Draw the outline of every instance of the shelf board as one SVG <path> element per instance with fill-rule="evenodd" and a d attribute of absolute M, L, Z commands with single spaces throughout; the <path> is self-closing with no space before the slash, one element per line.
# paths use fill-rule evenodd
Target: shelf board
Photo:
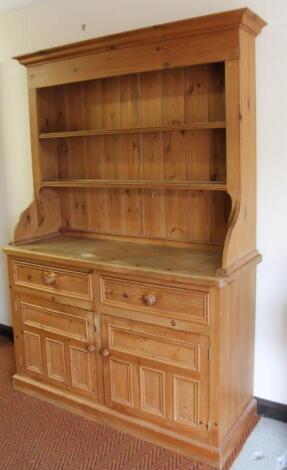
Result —
<path fill-rule="evenodd" d="M 56 188 L 117 188 L 142 189 L 148 188 L 153 189 L 165 189 L 188 190 L 201 190 L 222 191 L 226 191 L 226 182 L 192 181 L 167 181 L 135 180 L 106 180 L 84 179 L 79 179 L 75 180 L 44 180 L 41 187 L 45 188 L 49 187 Z"/>
<path fill-rule="evenodd" d="M 223 129 L 226 127 L 226 123 L 223 121 L 219 121 L 217 122 L 207 122 L 199 123 L 183 124 L 164 126 L 137 127 L 118 129 L 100 129 L 84 130 L 70 131 L 52 132 L 40 133 L 38 137 L 41 139 L 70 138 L 71 137 L 84 137 L 102 135 L 125 134 L 156 132 L 185 131 L 183 130 L 210 129 Z"/>

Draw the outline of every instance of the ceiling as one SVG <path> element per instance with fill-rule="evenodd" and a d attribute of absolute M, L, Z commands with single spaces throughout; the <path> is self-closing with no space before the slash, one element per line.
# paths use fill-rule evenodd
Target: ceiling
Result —
<path fill-rule="evenodd" d="M 40 3 L 45 1 L 47 0 L 0 0 L 0 14 L 21 8 L 31 4 Z"/>

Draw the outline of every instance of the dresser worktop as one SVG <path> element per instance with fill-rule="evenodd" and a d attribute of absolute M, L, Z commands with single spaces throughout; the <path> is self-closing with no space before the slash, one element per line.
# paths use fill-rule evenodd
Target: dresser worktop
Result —
<path fill-rule="evenodd" d="M 226 276 L 219 276 L 215 273 L 220 266 L 222 256 L 220 252 L 194 250 L 189 248 L 178 248 L 167 246 L 153 245 L 124 241 L 118 241 L 66 235 L 62 235 L 40 241 L 18 245 L 11 245 L 4 250 L 10 254 L 22 256 L 26 254 L 35 258 L 58 261 L 63 260 L 95 268 L 113 270 L 122 269 L 134 272 L 148 272 L 154 275 L 158 274 L 167 276 L 171 275 L 192 280 L 220 285 L 226 281 Z"/>

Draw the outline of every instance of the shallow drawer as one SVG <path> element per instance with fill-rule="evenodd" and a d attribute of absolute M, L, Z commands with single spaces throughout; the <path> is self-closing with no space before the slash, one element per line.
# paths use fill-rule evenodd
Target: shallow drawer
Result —
<path fill-rule="evenodd" d="M 174 314 L 180 319 L 205 324 L 209 324 L 209 296 L 208 292 L 164 286 L 158 286 L 146 283 L 142 283 L 104 276 L 101 279 L 101 303 L 111 306 L 139 309 L 146 312 L 151 311 L 160 312 L 167 315 Z"/>
<path fill-rule="evenodd" d="M 87 273 L 83 273 L 70 270 L 64 270 L 52 267 L 35 265 L 19 262 L 14 262 L 14 283 L 16 286 L 27 287 L 47 292 L 51 292 L 75 298 L 91 301 L 92 299 L 92 290 L 91 275 Z"/>

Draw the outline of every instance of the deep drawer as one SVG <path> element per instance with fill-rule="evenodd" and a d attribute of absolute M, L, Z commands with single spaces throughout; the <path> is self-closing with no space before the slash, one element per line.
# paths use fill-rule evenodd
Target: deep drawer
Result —
<path fill-rule="evenodd" d="M 209 292 L 165 286 L 158 286 L 156 285 L 103 276 L 101 279 L 101 289 L 100 300 L 102 304 L 119 307 L 138 309 L 145 312 L 154 311 L 169 315 L 174 314 L 179 319 L 196 322 L 207 325 L 209 322 Z"/>

